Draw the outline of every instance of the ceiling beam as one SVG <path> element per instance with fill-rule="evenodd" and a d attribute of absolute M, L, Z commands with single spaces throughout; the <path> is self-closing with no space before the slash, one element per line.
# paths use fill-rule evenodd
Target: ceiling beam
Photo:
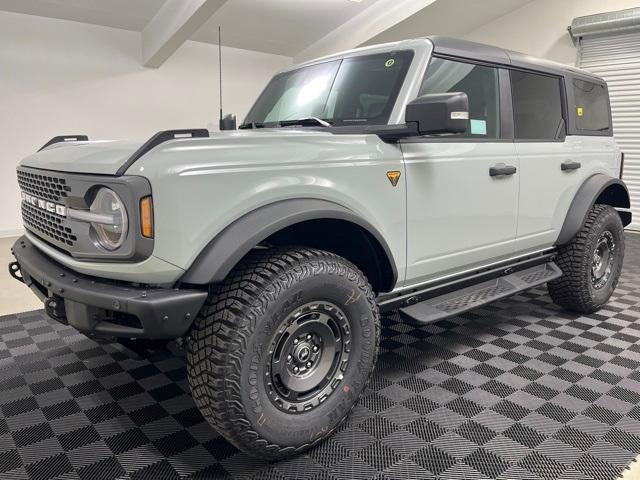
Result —
<path fill-rule="evenodd" d="M 297 54 L 294 58 L 294 63 L 300 62 L 345 50 L 354 48 L 362 44 L 435 2 L 437 0 L 379 0 L 370 7 L 353 17 L 329 34 Z"/>
<path fill-rule="evenodd" d="M 142 61 L 144 66 L 155 68 L 159 67 L 187 40 L 228 0 L 167 0 L 158 12 L 145 27 L 142 32 Z"/>

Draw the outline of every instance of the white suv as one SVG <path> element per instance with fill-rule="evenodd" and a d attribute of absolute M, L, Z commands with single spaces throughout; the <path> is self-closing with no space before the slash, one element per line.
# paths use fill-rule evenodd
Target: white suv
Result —
<path fill-rule="evenodd" d="M 16 242 L 10 272 L 43 299 L 48 316 L 88 333 L 118 338 L 187 341 L 189 378 L 195 402 L 212 425 L 240 449 L 267 458 L 278 458 L 311 447 L 334 432 L 356 403 L 375 365 L 380 331 L 380 311 L 396 309 L 410 322 L 429 323 L 546 282 L 555 303 L 579 312 L 593 312 L 607 302 L 618 281 L 624 253 L 623 226 L 630 223 L 629 196 L 621 177 L 622 156 L 613 138 L 607 86 L 602 79 L 587 72 L 496 48 L 452 39 L 434 37 L 363 48 L 295 66 L 275 76 L 262 93 L 238 131 L 177 130 L 161 132 L 143 144 L 115 141 L 91 142 L 84 136 L 58 136 L 18 166 L 25 235 Z"/>

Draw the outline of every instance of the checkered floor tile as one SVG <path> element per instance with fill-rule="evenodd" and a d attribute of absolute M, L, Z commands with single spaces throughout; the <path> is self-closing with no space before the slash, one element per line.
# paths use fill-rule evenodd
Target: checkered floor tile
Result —
<path fill-rule="evenodd" d="M 595 315 L 582 316 L 566 312 L 551 303 L 544 286 L 466 314 L 423 327 L 402 324 L 394 314 L 383 319 L 382 347 L 377 368 L 365 395 L 344 427 L 333 437 L 305 455 L 268 465 L 237 451 L 205 423 L 189 397 L 184 358 L 164 352 L 142 357 L 120 345 L 100 344 L 35 312 L 0 317 L 0 478 L 5 479 L 203 479 L 226 478 L 281 479 L 372 479 L 616 479 L 640 451 L 640 235 L 628 235 L 625 270 L 611 303 Z"/>

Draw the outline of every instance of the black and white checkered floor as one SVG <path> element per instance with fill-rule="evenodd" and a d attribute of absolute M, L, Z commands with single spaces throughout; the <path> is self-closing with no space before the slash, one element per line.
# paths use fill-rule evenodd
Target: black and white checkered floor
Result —
<path fill-rule="evenodd" d="M 608 307 L 593 315 L 581 316 L 564 312 L 551 303 L 544 286 L 459 317 L 420 328 L 400 323 L 395 316 L 385 317 L 380 361 L 367 392 L 348 422 L 333 438 L 304 456 L 268 465 L 238 452 L 205 423 L 189 397 L 184 358 L 161 352 L 146 359 L 119 345 L 101 345 L 35 312 L 0 317 L 0 478 L 160 479 L 237 477 L 262 479 L 309 478 L 473 479 L 480 478 L 523 479 L 616 479 L 640 451 L 640 235 L 628 235 L 625 269 L 618 288 Z"/>

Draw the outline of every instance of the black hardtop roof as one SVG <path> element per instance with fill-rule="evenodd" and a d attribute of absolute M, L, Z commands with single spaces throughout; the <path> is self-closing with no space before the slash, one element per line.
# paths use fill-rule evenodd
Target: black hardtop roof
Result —
<path fill-rule="evenodd" d="M 551 61 L 527 55 L 523 53 L 504 49 L 489 45 L 454 38 L 439 36 L 426 36 L 434 45 L 434 52 L 438 54 L 469 59 L 519 68 L 532 70 L 560 76 L 570 75 L 587 77 L 605 83 L 602 78 L 587 71 L 574 67 Z"/>

